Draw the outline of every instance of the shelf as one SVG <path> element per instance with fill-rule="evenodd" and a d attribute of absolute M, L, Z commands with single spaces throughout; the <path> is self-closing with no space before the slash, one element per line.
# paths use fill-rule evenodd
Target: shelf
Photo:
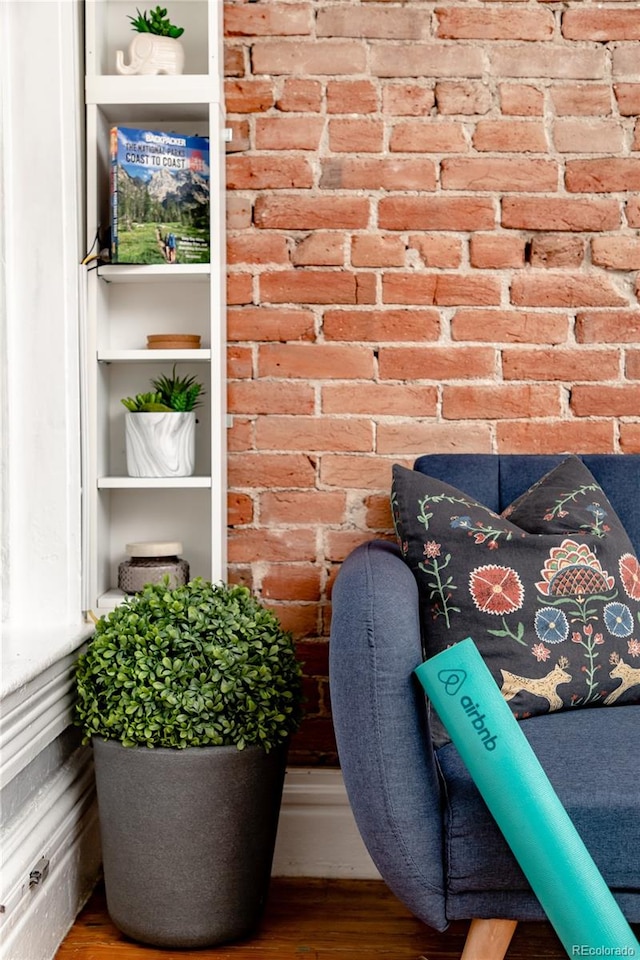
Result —
<path fill-rule="evenodd" d="M 184 107 L 203 108 L 202 116 L 208 116 L 209 103 L 217 101 L 218 84 L 215 77 L 206 75 L 182 74 L 178 75 L 132 76 L 108 75 L 86 77 L 85 88 L 86 103 L 104 106 L 110 105 L 163 106 L 179 104 Z"/>
<path fill-rule="evenodd" d="M 98 489 L 139 489 L 143 490 L 156 489 L 181 489 L 211 488 L 212 484 L 211 476 L 172 477 L 164 478 L 157 478 L 118 476 L 104 476 L 97 479 Z"/>
<path fill-rule="evenodd" d="M 118 588 L 112 588 L 104 593 L 98 598 L 97 605 L 96 614 L 102 615 L 113 610 L 125 600 L 128 595 Z"/>
<path fill-rule="evenodd" d="M 121 363 L 136 362 L 160 362 L 164 361 L 179 362 L 187 361 L 204 362 L 211 361 L 211 349 L 193 349 L 173 350 L 151 349 L 144 348 L 142 349 L 114 350 L 98 350 L 97 355 L 98 362 L 104 363 L 117 362 Z"/>
<path fill-rule="evenodd" d="M 141 284 L 187 280 L 191 282 L 207 282 L 211 275 L 211 264 L 106 264 L 99 267 L 97 271 L 100 278 L 106 282 L 113 283 L 137 283 Z"/>

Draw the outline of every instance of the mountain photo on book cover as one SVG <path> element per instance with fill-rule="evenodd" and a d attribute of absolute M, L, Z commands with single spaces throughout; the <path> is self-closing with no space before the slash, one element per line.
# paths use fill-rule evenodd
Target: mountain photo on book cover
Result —
<path fill-rule="evenodd" d="M 187 264 L 210 263 L 209 207 L 209 138 L 178 133 L 114 126 L 110 133 L 110 190 L 111 262 L 122 264 Z"/>

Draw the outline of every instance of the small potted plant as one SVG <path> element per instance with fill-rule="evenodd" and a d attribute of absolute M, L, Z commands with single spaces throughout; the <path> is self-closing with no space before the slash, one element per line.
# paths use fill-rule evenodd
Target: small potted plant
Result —
<path fill-rule="evenodd" d="M 128 411 L 125 415 L 125 428 L 127 473 L 133 477 L 174 477 L 191 476 L 195 468 L 195 408 L 200 405 L 204 389 L 194 376 L 179 377 L 176 373 L 175 363 L 171 376 L 162 375 L 150 381 L 155 390 L 120 400 Z"/>
<path fill-rule="evenodd" d="M 97 622 L 95 635 L 78 661 L 76 721 L 93 743 L 108 911 L 119 929 L 135 939 L 160 946 L 197 948 L 246 937 L 259 922 L 270 876 L 289 737 L 298 727 L 301 710 L 301 670 L 290 635 L 246 587 L 216 584 L 196 578 L 173 590 L 162 584 L 149 585 Z"/>
<path fill-rule="evenodd" d="M 123 50 L 116 51 L 116 68 L 118 73 L 125 75 L 181 74 L 184 66 L 184 50 L 178 39 L 184 32 L 184 28 L 173 25 L 167 15 L 167 9 L 158 5 L 155 9 L 141 13 L 136 9 L 137 16 L 129 15 L 129 19 L 136 34 L 129 46 L 129 65 L 124 64 Z"/>

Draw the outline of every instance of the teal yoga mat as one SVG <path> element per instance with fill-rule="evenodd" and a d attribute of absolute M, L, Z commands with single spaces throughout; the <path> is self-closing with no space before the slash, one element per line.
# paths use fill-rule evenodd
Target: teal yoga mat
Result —
<path fill-rule="evenodd" d="M 574 957 L 623 957 L 640 958 L 640 945 L 579 835 L 471 638 L 467 638 L 420 665 L 415 672 L 438 714 L 569 956 Z"/>

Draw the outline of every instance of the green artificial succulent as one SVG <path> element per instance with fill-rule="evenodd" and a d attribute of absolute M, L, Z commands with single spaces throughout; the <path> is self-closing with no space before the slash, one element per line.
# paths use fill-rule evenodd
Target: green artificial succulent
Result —
<path fill-rule="evenodd" d="M 149 585 L 97 622 L 94 636 L 78 661 L 76 672 L 76 724 L 83 729 L 85 741 L 94 735 L 119 741 L 126 746 L 140 745 L 178 748 L 219 745 L 260 745 L 268 751 L 286 740 L 299 726 L 301 715 L 301 669 L 290 633 L 283 630 L 274 614 L 262 605 L 245 586 L 214 584 L 199 578 L 171 590 L 167 584 Z"/>
<path fill-rule="evenodd" d="M 194 376 L 180 377 L 176 375 L 175 363 L 170 377 L 163 375 L 150 381 L 156 391 L 138 394 L 134 397 L 123 398 L 121 402 L 131 412 L 190 412 L 200 405 L 204 389 Z"/>
<path fill-rule="evenodd" d="M 162 8 L 158 5 L 154 10 L 150 10 L 148 15 L 146 11 L 142 14 L 136 7 L 137 17 L 129 16 L 134 31 L 170 37 L 176 39 L 180 37 L 184 32 L 184 28 L 174 26 L 166 16 L 167 12 L 167 8 Z"/>

